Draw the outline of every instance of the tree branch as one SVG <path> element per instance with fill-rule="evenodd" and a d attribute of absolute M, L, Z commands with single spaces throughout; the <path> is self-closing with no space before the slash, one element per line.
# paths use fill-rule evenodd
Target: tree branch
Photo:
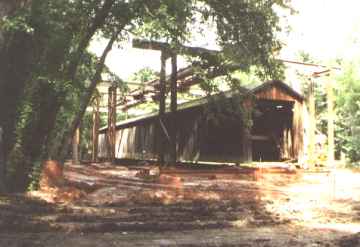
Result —
<path fill-rule="evenodd" d="M 70 62 L 68 69 L 67 78 L 72 81 L 73 81 L 76 76 L 78 65 L 84 52 L 89 44 L 91 39 L 99 28 L 104 25 L 106 19 L 115 1 L 116 0 L 106 0 L 102 7 L 96 15 L 92 24 L 88 28 L 85 35 L 81 40 L 74 55 L 74 56 Z"/>
<path fill-rule="evenodd" d="M 111 38 L 103 52 L 101 57 L 96 67 L 96 71 L 92 79 L 89 87 L 87 88 L 80 101 L 80 105 L 79 109 L 74 118 L 68 127 L 68 129 L 65 133 L 60 143 L 61 145 L 56 147 L 52 149 L 51 156 L 62 162 L 66 157 L 71 139 L 76 130 L 80 123 L 86 111 L 86 109 L 90 102 L 94 91 L 97 85 L 101 80 L 101 75 L 104 67 L 105 61 L 107 56 L 111 50 L 113 45 L 121 31 L 117 31 Z"/>

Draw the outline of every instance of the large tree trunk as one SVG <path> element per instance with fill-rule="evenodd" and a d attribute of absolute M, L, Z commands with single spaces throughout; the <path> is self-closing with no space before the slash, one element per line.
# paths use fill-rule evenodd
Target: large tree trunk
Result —
<path fill-rule="evenodd" d="M 89 26 L 86 31 L 84 36 L 80 40 L 76 50 L 73 54 L 68 67 L 67 71 L 66 76 L 70 81 L 74 82 L 78 69 L 81 59 L 92 38 L 95 34 L 97 30 L 103 26 L 115 1 L 116 0 L 105 0 L 102 6 L 96 14 L 93 21 Z M 75 120 L 71 122 L 69 129 L 65 131 L 65 132 L 59 141 L 52 143 L 49 140 L 48 144 L 52 147 L 47 148 L 48 155 L 47 153 L 48 158 L 56 159 L 62 161 L 64 161 L 67 155 L 69 147 L 68 146 L 71 142 L 71 138 L 74 134 L 76 129 L 85 113 L 88 104 L 91 98 L 93 92 L 96 87 L 97 81 L 94 87 L 91 82 L 91 84 L 88 89 L 84 94 L 83 98 L 81 101 L 79 111 L 82 111 L 84 106 L 84 99 L 86 104 L 83 114 L 79 113 L 82 117 L 78 120 Z M 99 77 L 99 81 L 101 78 L 101 73 L 97 75 L 99 67 L 99 63 L 95 75 L 93 79 L 97 79 L 95 77 Z M 59 99 L 60 101 L 64 99 L 66 95 L 62 95 Z M 56 109 L 56 113 L 58 113 L 60 109 L 60 105 Z M 111 46 L 105 56 L 104 60 L 105 61 L 107 54 L 111 49 Z M 104 67 L 104 63 L 100 66 Z M 91 91 L 90 95 L 87 94 Z M 101 64 L 102 57 L 100 61 Z M 90 98 L 87 100 L 88 96 Z"/>
<path fill-rule="evenodd" d="M 34 45 L 33 41 L 28 34 L 21 32 L 7 32 L 3 29 L 0 28 L 0 113 L 0 124 L 3 129 L 3 141 L 2 139 L 4 162 L 6 162 L 10 151 L 14 143 L 15 135 L 15 128 L 17 121 L 19 105 L 23 96 L 25 84 L 29 78 L 37 57 L 34 53 Z M 27 8 L 30 2 L 31 1 L 17 0 L 7 0 L 3 1 L 0 1 L 0 19 L 13 16 L 16 12 L 22 8 Z"/>
<path fill-rule="evenodd" d="M 104 25 L 107 18 L 111 9 L 115 2 L 115 0 L 105 0 L 101 7 L 97 12 L 93 20 L 89 25 L 84 35 L 81 37 L 75 52 L 74 51 L 72 55 L 66 72 L 66 79 L 70 81 L 74 84 L 78 70 L 79 65 L 82 57 L 95 33 Z M 52 147 L 46 149 L 47 155 L 46 153 L 47 158 L 57 159 L 60 157 L 64 157 L 58 160 L 64 160 L 67 154 L 68 148 L 67 146 L 65 152 L 64 148 L 60 145 L 69 144 L 70 142 L 71 136 L 73 136 L 77 127 L 81 120 L 77 121 L 75 128 L 71 122 L 70 132 L 66 131 L 62 138 L 58 141 L 54 143 L 51 143 L 51 140 L 47 140 L 47 144 Z M 55 126 L 56 117 L 60 110 L 61 106 L 61 102 L 65 100 L 66 94 L 60 94 L 57 98 L 53 108 L 53 112 L 55 114 L 51 120 L 52 125 L 48 132 L 48 136 L 51 131 Z M 94 90 L 90 84 L 89 90 L 91 91 L 90 99 Z M 84 106 L 81 102 L 80 109 Z M 86 91 L 84 95 L 88 95 Z M 101 79 L 101 73 L 100 76 Z"/>
<path fill-rule="evenodd" d="M 5 171 L 6 171 L 4 155 L 3 144 L 3 130 L 1 126 L 0 127 L 0 193 L 4 192 L 5 190 L 5 178 L 6 176 Z"/>
<path fill-rule="evenodd" d="M 113 4 L 115 0 L 105 0 L 79 41 L 75 51 L 71 55 L 70 62 L 64 61 L 67 55 L 55 61 L 46 51 L 50 51 L 55 47 L 47 47 L 48 43 L 44 41 L 43 30 L 35 31 L 33 36 L 29 37 L 26 33 L 5 33 L 0 29 L 0 123 L 4 128 L 5 162 L 9 164 L 9 180 L 12 184 L 6 187 L 15 190 L 22 190 L 26 188 L 34 162 L 47 157 L 47 155 L 43 145 L 49 141 L 49 133 L 54 129 L 57 115 L 66 96 L 64 92 L 57 93 L 52 89 L 48 90 L 48 85 L 42 85 L 40 81 L 33 78 L 38 76 L 35 67 L 39 63 L 43 64 L 41 69 L 59 71 L 61 67 L 65 67 L 64 78 L 60 78 L 69 81 L 74 81 L 84 53 L 91 39 L 97 30 L 103 26 Z M 0 2 L 0 17 L 8 16 L 13 13 L 25 3 L 32 5 L 32 1 L 4 1 Z M 24 117 L 24 113 L 30 105 L 35 114 Z M 68 53 L 67 47 L 57 52 Z M 8 161 L 12 158 L 16 158 L 16 162 Z"/>
<path fill-rule="evenodd" d="M 80 106 L 78 111 L 65 132 L 62 137 L 62 139 L 53 146 L 50 151 L 50 156 L 55 159 L 63 162 L 66 158 L 70 145 L 72 136 L 73 136 L 83 117 L 89 104 L 94 91 L 97 85 L 101 81 L 101 76 L 106 58 L 118 36 L 120 33 L 119 31 L 112 36 L 103 52 L 101 57 L 97 65 L 96 72 L 91 81 L 90 85 L 84 93 L 80 100 Z"/>

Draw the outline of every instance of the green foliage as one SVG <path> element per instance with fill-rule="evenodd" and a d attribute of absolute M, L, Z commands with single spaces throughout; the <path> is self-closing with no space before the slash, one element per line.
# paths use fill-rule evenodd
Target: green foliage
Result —
<path fill-rule="evenodd" d="M 97 58 L 90 54 L 83 55 L 79 71 L 74 81 L 66 77 L 68 62 L 80 37 L 85 26 L 78 24 L 85 23 L 89 16 L 82 15 L 83 6 L 78 2 L 64 0 L 56 1 L 45 0 L 47 1 L 32 1 L 29 7 L 18 10 L 15 15 L 8 18 L 2 22 L 9 37 L 13 39 L 19 38 L 18 34 L 24 32 L 31 35 L 30 39 L 23 41 L 31 44 L 33 53 L 31 63 L 32 67 L 24 87 L 21 92 L 22 96 L 17 104 L 17 116 L 13 143 L 8 158 L 8 179 L 19 189 L 25 186 L 31 173 L 30 180 L 34 180 L 36 172 L 31 172 L 36 166 L 36 161 L 46 158 L 44 143 L 50 143 L 50 133 L 53 129 L 56 117 L 60 109 L 66 109 L 86 86 L 86 82 L 93 74 Z M 60 122 L 56 121 L 55 130 L 62 130 L 66 126 L 61 119 L 71 115 L 70 113 L 59 113 Z M 16 54 L 20 62 L 22 54 Z M 24 69 L 29 70 L 18 65 L 17 70 Z"/>
<path fill-rule="evenodd" d="M 130 81 L 138 83 L 144 83 L 149 82 L 158 78 L 159 76 L 157 72 L 152 69 L 148 67 L 146 67 L 136 72 L 130 77 Z"/>
<path fill-rule="evenodd" d="M 41 175 L 42 169 L 42 161 L 35 161 L 31 171 L 29 174 L 29 178 L 30 182 L 28 188 L 26 188 L 30 191 L 38 190 L 39 188 L 39 183 Z"/>
<path fill-rule="evenodd" d="M 210 96 L 210 94 L 207 98 L 209 103 L 205 105 L 205 113 L 206 121 L 218 126 L 230 121 L 238 123 L 242 123 L 246 128 L 250 129 L 252 126 L 252 107 L 248 104 L 245 103 L 248 101 L 252 101 L 252 96 L 247 94 L 241 86 L 239 80 L 229 77 L 226 79 L 231 80 L 231 90 L 224 92 L 217 93 L 216 95 Z"/>
<path fill-rule="evenodd" d="M 189 25 L 193 20 L 193 9 L 196 2 L 191 0 L 189 1 L 155 0 L 156 1 L 143 1 L 143 12 L 137 22 L 137 27 L 135 33 L 139 36 L 155 40 L 163 40 L 167 42 L 184 42 L 189 39 L 190 30 L 188 29 Z"/>
<path fill-rule="evenodd" d="M 337 79 L 338 85 L 336 97 L 336 101 L 337 117 L 336 126 L 337 146 L 339 151 L 343 151 L 352 162 L 359 162 L 360 160 L 360 111 L 360 75 L 358 70 L 360 63 L 358 62 L 352 62 L 344 65 L 344 72 Z"/>
<path fill-rule="evenodd" d="M 359 66 L 359 62 L 349 62 L 342 65 L 343 69 L 340 76 L 334 77 L 334 76 L 322 78 L 314 79 L 314 90 L 316 113 L 317 120 L 316 125 L 317 129 L 322 133 L 327 133 L 328 116 L 326 88 L 328 79 L 329 80 L 335 81 L 335 109 L 336 113 L 335 126 L 335 143 L 337 156 L 339 157 L 342 151 L 350 161 L 355 163 L 360 161 L 360 138 L 359 140 L 360 132 L 358 126 L 360 126 L 360 75 L 358 71 Z M 308 76 L 299 74 L 299 78 L 302 79 L 302 83 L 304 94 L 307 98 L 310 82 Z M 300 52 L 300 57 L 304 62 L 317 63 L 307 52 Z"/>
<path fill-rule="evenodd" d="M 4 32 L 24 32 L 29 34 L 33 34 L 34 32 L 34 30 L 28 23 L 25 16 L 23 15 L 18 15 L 20 16 L 9 17 L 5 17 L 1 20 L 0 21 L 0 26 Z"/>
<path fill-rule="evenodd" d="M 96 33 L 108 39 L 118 33 L 117 41 L 127 39 L 131 33 L 142 37 L 170 42 L 174 49 L 190 40 L 193 28 L 210 21 L 216 26 L 217 42 L 225 52 L 219 56 L 199 55 L 200 68 L 207 72 L 221 68 L 225 65 L 236 62 L 241 70 L 247 72 L 254 65 L 259 75 L 270 76 L 275 79 L 281 76 L 281 69 L 273 58 L 280 46 L 275 33 L 279 31 L 278 19 L 274 10 L 275 5 L 286 6 L 285 1 L 279 0 L 260 1 L 256 0 L 227 0 L 223 1 L 209 0 L 183 0 L 179 1 L 165 0 L 108 0 L 100 1 L 90 0 L 84 1 L 62 0 L 33 0 L 17 10 L 13 15 L 1 20 L 0 24 L 7 36 L 9 53 L 5 53 L 8 60 L 14 56 L 18 59 L 8 72 L 9 76 L 6 83 L 19 85 L 17 92 L 20 97 L 12 102 L 16 107 L 17 114 L 10 115 L 14 124 L 9 130 L 15 130 L 14 140 L 10 140 L 9 171 L 9 180 L 25 181 L 29 174 L 33 174 L 31 180 L 36 181 L 37 161 L 48 158 L 51 148 L 65 148 L 56 146 L 66 133 L 74 119 L 84 113 L 80 107 L 87 99 L 87 91 L 98 67 L 98 58 L 86 51 L 89 42 Z M 21 66 L 22 54 L 16 54 L 16 44 L 26 43 L 31 52 L 27 66 Z M 125 91 L 126 87 L 116 75 L 111 75 L 112 80 Z M 207 83 L 208 90 L 213 90 L 212 80 L 205 78 Z M 89 128 L 89 115 L 83 122 L 84 128 Z M 230 86 L 238 84 L 235 79 L 227 78 Z M 22 81 L 16 76 L 20 72 L 24 74 Z M 143 79 L 150 76 L 146 71 Z M 7 105 L 7 101 L 0 104 Z M 86 133 L 83 138 L 88 138 Z"/>
<path fill-rule="evenodd" d="M 273 79 L 280 79 L 282 76 L 281 64 L 274 59 L 274 55 L 280 50 L 281 46 L 276 37 L 276 33 L 281 30 L 278 22 L 278 18 L 273 8 L 281 2 L 279 1 L 241 1 L 235 0 L 219 1 L 209 0 L 204 2 L 206 2 L 209 8 L 205 7 L 208 12 L 207 14 L 213 19 L 216 25 L 218 36 L 218 43 L 223 48 L 225 57 L 228 60 L 234 61 L 240 65 L 242 70 L 248 72 L 252 66 L 256 66 L 258 74 L 262 77 L 270 77 Z"/>
<path fill-rule="evenodd" d="M 88 112 L 84 115 L 84 116 L 81 123 L 80 129 L 81 133 L 80 138 L 80 148 L 79 146 L 80 152 L 80 157 L 85 160 L 89 160 L 91 159 L 91 155 L 92 135 L 92 127 L 93 123 L 92 118 L 92 113 Z"/>

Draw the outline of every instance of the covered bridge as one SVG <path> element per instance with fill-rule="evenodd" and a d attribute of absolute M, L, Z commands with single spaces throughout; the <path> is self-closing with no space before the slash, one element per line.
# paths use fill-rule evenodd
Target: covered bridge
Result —
<path fill-rule="evenodd" d="M 202 99 L 179 105 L 176 113 L 177 133 L 176 143 L 177 155 L 177 160 L 181 162 L 233 162 L 237 163 L 253 161 L 269 161 L 298 160 L 303 153 L 303 114 L 304 100 L 302 96 L 282 81 L 268 81 L 254 88 L 245 88 L 236 93 L 227 92 L 210 97 L 215 100 Z M 156 113 L 121 122 L 116 125 L 115 159 L 157 160 L 160 146 L 159 131 L 164 131 L 168 139 L 167 127 L 170 120 L 170 113 L 166 112 L 163 122 L 159 120 L 158 114 Z M 99 149 L 98 154 L 100 158 L 108 157 L 109 146 L 107 140 L 108 128 L 101 128 L 99 135 Z M 251 110 L 250 118 L 251 128 L 247 128 L 244 114 L 236 116 L 225 109 L 231 105 L 232 109 L 237 107 Z M 221 117 L 212 110 L 212 103 L 223 106 L 224 111 L 220 111 Z M 221 105 L 215 103 L 225 99 Z M 243 101 L 238 100 L 241 93 Z M 171 145 L 166 145 L 165 149 L 170 148 Z M 165 156 L 165 161 L 170 158 Z"/>

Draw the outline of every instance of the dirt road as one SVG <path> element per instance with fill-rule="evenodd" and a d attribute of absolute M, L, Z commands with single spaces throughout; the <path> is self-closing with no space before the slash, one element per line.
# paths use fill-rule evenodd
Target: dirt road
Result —
<path fill-rule="evenodd" d="M 9 195 L 0 197 L 0 246 L 12 247 L 29 246 L 202 246 L 360 246 L 360 199 L 360 174 L 342 170 L 331 173 L 309 173 L 301 171 L 255 169 L 231 167 L 203 168 L 181 167 L 162 169 L 159 175 L 157 168 L 152 168 L 149 172 L 143 167 L 112 166 L 108 164 L 88 164 L 79 166 L 66 165 L 65 176 L 69 182 L 66 188 L 34 192 L 27 195 Z"/>

